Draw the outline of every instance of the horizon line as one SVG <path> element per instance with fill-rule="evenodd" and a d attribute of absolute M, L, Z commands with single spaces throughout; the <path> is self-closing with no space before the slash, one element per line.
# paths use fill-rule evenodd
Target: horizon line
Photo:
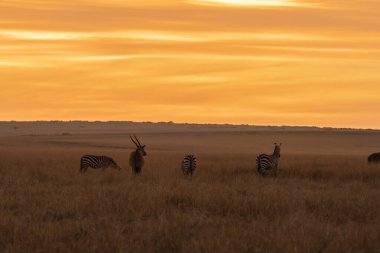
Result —
<path fill-rule="evenodd" d="M 205 126 L 209 125 L 224 126 L 256 127 L 273 128 L 308 128 L 324 130 L 337 130 L 372 131 L 380 131 L 380 129 L 374 128 L 366 128 L 344 127 L 321 126 L 303 125 L 259 125 L 243 123 L 240 124 L 236 123 L 199 123 L 189 122 L 183 123 L 185 122 L 165 121 L 143 121 L 121 120 L 0 120 L 0 124 L 3 123 L 52 123 L 56 122 L 65 123 L 81 122 L 86 123 L 124 123 L 147 124 L 164 124 L 187 125 L 196 125 L 200 126 L 204 125 Z"/>

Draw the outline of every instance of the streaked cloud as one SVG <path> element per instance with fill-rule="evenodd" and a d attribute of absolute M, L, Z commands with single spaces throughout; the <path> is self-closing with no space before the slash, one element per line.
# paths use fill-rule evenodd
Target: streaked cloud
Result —
<path fill-rule="evenodd" d="M 79 33 L 71 32 L 73 33 L 63 32 L 59 32 L 37 31 L 28 31 L 6 30 L 0 30 L 0 37 L 13 39 L 28 40 L 74 40 L 81 39 L 90 38 L 90 35 L 86 35 L 85 33 Z"/>
<path fill-rule="evenodd" d="M 199 122 L 308 125 L 323 125 L 343 127 L 380 127 L 380 120 L 374 117 L 380 108 L 377 95 L 380 91 L 380 36 L 379 3 L 372 1 L 359 2 L 350 0 L 315 1 L 311 0 L 287 1 L 276 0 L 250 1 L 215 0 L 183 1 L 160 0 L 144 1 L 98 0 L 94 1 L 80 0 L 74 2 L 59 0 L 8 0 L 0 2 L 0 49 L 1 103 L 0 120 L 71 119 L 100 120 L 121 120 Z"/>
<path fill-rule="evenodd" d="M 227 33 L 217 32 L 197 32 L 199 33 L 191 32 L 178 32 L 141 30 L 139 31 L 126 31 L 104 32 L 63 32 L 41 31 L 31 31 L 9 30 L 0 30 L 0 37 L 12 39 L 27 40 L 74 40 L 97 39 L 124 39 L 143 40 L 162 41 L 185 42 L 207 42 L 211 41 L 254 40 L 320 40 L 328 39 L 315 35 L 306 35 L 291 33 L 286 34 L 284 33 L 267 33 L 253 32 L 247 33 L 231 32 Z"/>
<path fill-rule="evenodd" d="M 191 2 L 195 3 L 204 4 L 217 5 L 238 6 L 268 6 L 274 7 L 295 6 L 303 6 L 304 4 L 295 1 L 283 0 L 194 0 Z"/>

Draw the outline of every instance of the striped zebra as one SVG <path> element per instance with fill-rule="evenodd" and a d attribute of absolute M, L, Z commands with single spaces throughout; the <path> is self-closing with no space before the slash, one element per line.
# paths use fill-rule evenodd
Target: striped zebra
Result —
<path fill-rule="evenodd" d="M 80 172 L 86 172 L 89 167 L 95 169 L 105 169 L 109 167 L 120 170 L 121 169 L 113 159 L 109 157 L 105 156 L 85 155 L 81 157 L 80 164 Z"/>
<path fill-rule="evenodd" d="M 380 153 L 373 153 L 375 154 L 371 154 L 368 158 L 368 163 L 380 163 Z"/>
<path fill-rule="evenodd" d="M 131 153 L 130 156 L 129 163 L 131 167 L 134 174 L 138 174 L 140 173 L 142 168 L 144 165 L 144 156 L 148 155 L 147 154 L 145 151 L 145 145 L 141 145 L 141 144 L 136 136 L 134 134 L 133 138 L 131 135 L 130 137 L 132 141 L 136 146 L 136 150 Z"/>
<path fill-rule="evenodd" d="M 181 166 L 183 174 L 187 176 L 189 175 L 191 176 L 196 168 L 197 162 L 196 157 L 193 155 L 186 155 L 182 161 Z"/>
<path fill-rule="evenodd" d="M 282 144 L 279 144 L 275 143 L 275 146 L 274 151 L 272 155 L 262 154 L 261 154 L 257 157 L 256 162 L 258 172 L 262 175 L 266 175 L 267 173 L 271 173 L 277 176 L 277 171 L 281 148 Z"/>

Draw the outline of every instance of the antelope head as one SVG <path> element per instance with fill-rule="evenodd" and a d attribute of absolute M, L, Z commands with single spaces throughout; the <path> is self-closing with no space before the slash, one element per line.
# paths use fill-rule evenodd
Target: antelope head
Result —
<path fill-rule="evenodd" d="M 136 146 L 136 151 L 143 156 L 145 156 L 148 154 L 145 151 L 145 147 L 146 147 L 145 145 L 141 145 L 141 144 L 138 139 L 135 135 L 131 136 L 130 137 L 132 141 Z"/>

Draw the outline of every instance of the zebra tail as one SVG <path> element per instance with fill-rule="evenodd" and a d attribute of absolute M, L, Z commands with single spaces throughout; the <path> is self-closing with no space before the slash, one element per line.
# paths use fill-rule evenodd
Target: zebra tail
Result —
<path fill-rule="evenodd" d="M 83 161 L 81 158 L 80 163 L 80 170 L 78 171 L 82 172 L 83 170 Z"/>
<path fill-rule="evenodd" d="M 262 171 L 261 170 L 260 165 L 260 157 L 259 155 L 256 159 L 256 164 L 258 172 Z"/>

